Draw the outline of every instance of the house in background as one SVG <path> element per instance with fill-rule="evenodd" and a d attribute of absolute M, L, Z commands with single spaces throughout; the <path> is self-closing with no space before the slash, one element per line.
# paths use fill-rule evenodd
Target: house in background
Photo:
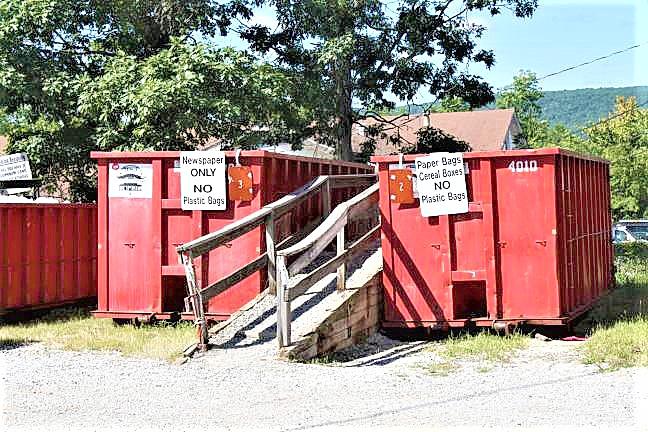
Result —
<path fill-rule="evenodd" d="M 423 114 L 405 116 L 389 116 L 383 117 L 389 122 L 385 124 L 383 131 L 389 136 L 398 134 L 402 140 L 402 145 L 414 145 L 417 140 L 417 131 L 426 127 L 433 127 L 439 129 L 452 136 L 469 144 L 473 151 L 511 150 L 515 148 L 517 140 L 522 131 L 518 120 L 513 109 L 494 109 L 492 110 Z M 368 118 L 354 125 L 352 133 L 352 148 L 355 153 L 360 153 L 362 149 L 362 143 L 367 140 L 365 126 L 371 126 L 380 123 L 378 119 Z M 399 153 L 399 146 L 392 143 L 387 138 L 383 139 L 376 137 L 377 144 L 374 154 L 379 155 L 395 154 Z"/>
<path fill-rule="evenodd" d="M 8 141 L 6 137 L 2 136 L 0 136 L 0 154 L 4 154 L 7 146 L 8 145 Z"/>

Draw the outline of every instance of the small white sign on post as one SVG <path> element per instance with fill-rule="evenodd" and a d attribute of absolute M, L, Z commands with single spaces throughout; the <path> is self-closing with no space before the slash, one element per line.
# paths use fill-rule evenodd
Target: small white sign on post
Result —
<path fill-rule="evenodd" d="M 424 217 L 464 213 L 468 212 L 468 199 L 465 176 L 466 172 L 463 160 L 463 155 L 459 153 L 435 153 L 428 156 L 415 158 L 415 169 L 417 180 L 417 186 L 421 212 Z"/>
<path fill-rule="evenodd" d="M 27 155 L 23 153 L 13 154 L 4 156 L 0 156 L 0 180 L 21 180 L 32 179 L 32 173 Z"/>
<path fill-rule="evenodd" d="M 226 210 L 227 203 L 226 198 L 226 165 L 224 152 L 218 151 L 186 151 L 180 153 L 181 197 L 181 210 Z"/>

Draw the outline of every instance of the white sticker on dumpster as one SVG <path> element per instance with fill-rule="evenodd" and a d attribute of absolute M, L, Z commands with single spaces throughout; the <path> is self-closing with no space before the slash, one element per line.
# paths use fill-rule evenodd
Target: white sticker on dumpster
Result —
<path fill-rule="evenodd" d="M 181 197 L 181 206 L 183 210 L 226 210 L 226 168 L 224 152 L 216 151 L 189 151 L 180 153 Z"/>
<path fill-rule="evenodd" d="M 109 164 L 109 179 L 108 196 L 118 198 L 139 198 L 148 199 L 152 198 L 152 183 L 153 173 L 152 164 L 134 163 L 121 163 L 113 162 Z"/>
<path fill-rule="evenodd" d="M 465 176 L 466 172 L 462 153 L 435 153 L 428 156 L 415 158 L 415 169 L 417 180 L 417 185 L 421 212 L 424 217 L 464 213 L 468 212 L 468 200 Z"/>

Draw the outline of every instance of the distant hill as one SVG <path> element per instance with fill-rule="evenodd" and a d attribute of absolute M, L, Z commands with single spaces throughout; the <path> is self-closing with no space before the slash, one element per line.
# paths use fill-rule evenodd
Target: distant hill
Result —
<path fill-rule="evenodd" d="M 605 117 L 614 109 L 614 104 L 616 96 L 635 96 L 640 103 L 648 100 L 648 85 L 639 87 L 607 88 L 547 91 L 540 101 L 544 117 L 552 124 L 562 124 L 574 129 Z"/>
<path fill-rule="evenodd" d="M 615 88 L 611 87 L 601 88 L 591 88 L 572 90 L 546 91 L 540 102 L 543 112 L 543 117 L 549 121 L 552 125 L 561 124 L 575 130 L 582 126 L 605 117 L 614 110 L 614 104 L 617 96 L 635 96 L 640 103 L 648 101 L 648 86 L 641 86 L 637 87 L 629 87 Z M 407 107 L 403 106 L 393 109 L 389 114 L 401 114 L 407 111 Z M 411 114 L 418 114 L 424 110 L 418 106 L 411 109 Z M 489 109 L 494 108 L 494 103 L 484 108 Z"/>

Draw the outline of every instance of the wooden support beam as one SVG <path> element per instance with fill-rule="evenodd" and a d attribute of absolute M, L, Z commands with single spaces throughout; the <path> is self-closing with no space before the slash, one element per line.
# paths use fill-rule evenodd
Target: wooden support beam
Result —
<path fill-rule="evenodd" d="M 267 216 L 272 213 L 272 210 L 265 207 L 241 219 L 234 222 L 219 230 L 201 237 L 177 247 L 178 253 L 188 252 L 192 258 L 198 257 L 210 251 L 215 248 L 224 244 L 243 235 L 264 223 Z"/>
<path fill-rule="evenodd" d="M 268 261 L 267 254 L 264 253 L 253 261 L 225 277 L 203 289 L 199 293 L 202 298 L 203 302 L 205 302 L 228 289 L 237 283 L 251 275 L 262 268 L 265 267 Z"/>

